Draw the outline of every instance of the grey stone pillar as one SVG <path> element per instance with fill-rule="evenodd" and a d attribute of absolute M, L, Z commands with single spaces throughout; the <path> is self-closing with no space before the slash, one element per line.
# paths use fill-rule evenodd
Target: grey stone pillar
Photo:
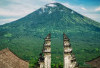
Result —
<path fill-rule="evenodd" d="M 76 61 L 75 57 L 72 55 L 72 50 L 69 39 L 66 35 L 67 34 L 63 34 L 63 39 L 64 51 L 64 64 L 63 68 L 77 68 L 78 67 Z"/>
<path fill-rule="evenodd" d="M 40 53 L 39 62 L 39 68 L 44 68 L 44 58 L 42 54 L 43 53 Z"/>
<path fill-rule="evenodd" d="M 45 68 L 51 68 L 51 34 L 48 34 L 48 35 L 45 39 L 43 52 L 44 54 L 44 64 Z"/>

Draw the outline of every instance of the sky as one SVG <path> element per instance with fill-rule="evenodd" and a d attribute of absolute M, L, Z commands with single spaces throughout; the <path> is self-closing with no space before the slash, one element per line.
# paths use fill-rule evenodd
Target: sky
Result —
<path fill-rule="evenodd" d="M 58 2 L 64 5 L 69 8 L 70 8 L 79 13 L 92 19 L 98 22 L 100 22 L 100 0 L 0 0 L 0 25 L 14 21 L 23 17 L 29 14 L 38 9 L 46 4 L 54 2 Z"/>

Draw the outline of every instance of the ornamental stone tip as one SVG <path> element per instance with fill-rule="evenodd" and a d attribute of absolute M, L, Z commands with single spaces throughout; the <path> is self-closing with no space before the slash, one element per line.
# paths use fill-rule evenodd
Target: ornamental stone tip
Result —
<path fill-rule="evenodd" d="M 44 39 L 46 40 L 51 38 L 51 34 L 48 34 L 46 38 Z"/>
<path fill-rule="evenodd" d="M 64 40 L 68 40 L 69 42 L 69 39 L 65 33 L 63 33 L 63 38 Z"/>

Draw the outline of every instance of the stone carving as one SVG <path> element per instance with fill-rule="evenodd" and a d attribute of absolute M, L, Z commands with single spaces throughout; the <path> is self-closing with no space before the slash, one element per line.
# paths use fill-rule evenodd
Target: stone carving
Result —
<path fill-rule="evenodd" d="M 78 64 L 77 63 L 74 55 L 72 55 L 72 49 L 70 44 L 69 39 L 66 35 L 67 34 L 63 34 L 63 39 L 64 51 L 64 64 L 63 68 L 78 68 Z"/>
<path fill-rule="evenodd" d="M 74 55 L 72 55 L 72 50 L 71 45 L 69 41 L 69 38 L 65 35 L 67 34 L 63 34 L 63 38 L 64 52 L 64 64 L 63 68 L 78 68 L 78 64 L 77 63 Z M 51 34 L 47 34 L 49 35 L 45 38 L 43 49 L 43 51 L 40 56 L 39 61 L 40 67 L 38 68 L 51 68 Z M 44 55 L 45 56 L 42 55 L 43 53 Z M 41 61 L 41 59 L 42 59 L 42 60 Z"/>

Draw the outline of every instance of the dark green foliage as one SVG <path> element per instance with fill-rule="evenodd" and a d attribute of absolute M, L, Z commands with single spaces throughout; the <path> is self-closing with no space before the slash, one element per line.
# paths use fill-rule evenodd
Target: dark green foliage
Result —
<path fill-rule="evenodd" d="M 48 33 L 51 33 L 52 37 L 52 46 L 51 44 L 52 50 L 52 68 L 56 66 L 62 68 L 63 64 L 63 32 L 65 32 L 68 36 L 69 37 L 73 48 L 73 52 L 75 55 L 77 59 L 77 60 L 81 66 L 86 66 L 85 61 L 91 60 L 92 59 L 98 56 L 100 56 L 100 23 L 94 21 L 86 17 L 81 15 L 74 11 L 58 3 L 53 3 L 58 6 L 54 7 L 48 7 L 44 9 L 45 11 L 44 13 L 42 8 L 41 8 L 34 12 L 16 21 L 12 22 L 8 24 L 2 25 L 0 27 L 0 50 L 8 47 L 10 49 L 17 55 L 21 58 L 30 62 L 30 66 L 33 67 L 34 67 L 38 60 L 36 59 L 39 57 L 39 53 L 42 51 L 44 39 Z M 49 12 L 52 11 L 52 12 L 50 15 Z M 42 12 L 42 14 L 39 13 Z"/>

